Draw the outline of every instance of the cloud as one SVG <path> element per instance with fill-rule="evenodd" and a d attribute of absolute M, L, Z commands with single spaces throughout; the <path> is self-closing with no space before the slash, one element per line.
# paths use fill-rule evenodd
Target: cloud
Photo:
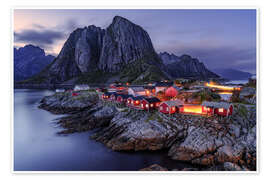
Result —
<path fill-rule="evenodd" d="M 32 29 L 28 29 L 20 32 L 15 32 L 14 34 L 15 42 L 20 42 L 37 44 L 44 45 L 50 45 L 54 43 L 54 41 L 64 38 L 64 34 L 63 33 L 59 31 L 49 30 L 43 30 L 41 31 Z"/>

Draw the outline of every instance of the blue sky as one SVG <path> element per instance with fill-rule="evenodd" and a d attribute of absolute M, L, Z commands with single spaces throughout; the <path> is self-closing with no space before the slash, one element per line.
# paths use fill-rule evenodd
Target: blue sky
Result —
<path fill-rule="evenodd" d="M 61 49 L 64 42 L 72 31 L 79 27 L 89 26 L 93 24 L 100 27 L 105 28 L 110 24 L 115 15 L 122 16 L 139 25 L 147 31 L 157 52 L 161 52 L 166 51 L 177 55 L 188 54 L 199 59 L 210 69 L 223 68 L 232 68 L 255 73 L 256 71 L 256 10 L 241 9 L 223 10 L 206 9 L 202 10 L 196 9 L 172 10 L 151 10 L 147 9 L 141 10 L 85 10 L 81 9 L 73 10 L 68 9 L 62 10 L 57 9 L 45 10 L 46 9 L 27 10 L 19 9 L 14 11 L 14 22 L 15 46 L 23 46 L 30 43 L 44 48 L 47 53 L 57 55 Z"/>

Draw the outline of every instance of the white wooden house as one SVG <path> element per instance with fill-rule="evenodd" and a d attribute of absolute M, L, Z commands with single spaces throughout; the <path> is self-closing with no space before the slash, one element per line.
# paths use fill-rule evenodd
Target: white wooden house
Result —
<path fill-rule="evenodd" d="M 129 87 L 128 90 L 128 94 L 134 96 L 145 96 L 146 94 L 145 89 L 142 87 Z"/>
<path fill-rule="evenodd" d="M 74 90 L 75 91 L 89 90 L 91 88 L 89 86 L 85 84 L 80 84 L 82 85 L 75 85 Z"/>

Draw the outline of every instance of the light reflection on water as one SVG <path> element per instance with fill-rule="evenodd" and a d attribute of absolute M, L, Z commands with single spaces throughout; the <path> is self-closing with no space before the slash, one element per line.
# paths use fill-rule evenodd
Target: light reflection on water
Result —
<path fill-rule="evenodd" d="M 56 134 L 61 128 L 57 127 L 53 120 L 61 116 L 58 115 L 54 115 L 46 111 L 37 108 L 39 100 L 43 97 L 52 94 L 52 91 L 44 90 L 14 90 L 14 171 L 64 171 L 68 170 L 83 171 L 118 170 L 122 171 L 129 170 L 137 170 L 156 163 L 169 168 L 176 168 L 180 169 L 186 167 L 190 167 L 190 165 L 171 160 L 167 157 L 166 152 L 139 152 L 133 153 L 119 152 L 115 152 L 107 148 L 102 144 L 89 139 L 91 132 L 78 133 L 70 134 L 66 136 L 61 136 Z"/>

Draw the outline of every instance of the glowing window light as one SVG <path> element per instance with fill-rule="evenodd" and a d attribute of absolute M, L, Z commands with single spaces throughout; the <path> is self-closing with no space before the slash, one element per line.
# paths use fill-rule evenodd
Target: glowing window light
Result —
<path fill-rule="evenodd" d="M 172 111 L 175 111 L 175 107 L 172 107 Z"/>
<path fill-rule="evenodd" d="M 166 110 L 169 111 L 169 108 L 167 106 Z"/>
<path fill-rule="evenodd" d="M 143 108 L 143 104 L 141 104 L 142 109 Z"/>
<path fill-rule="evenodd" d="M 223 113 L 223 108 L 219 108 L 218 111 L 218 112 Z"/>
<path fill-rule="evenodd" d="M 163 108 L 164 107 L 160 106 L 160 110 L 163 110 Z"/>
<path fill-rule="evenodd" d="M 138 100 L 134 103 L 139 104 L 139 101 Z"/>
<path fill-rule="evenodd" d="M 148 106 L 150 105 L 146 104 L 146 108 L 150 107 Z"/>
<path fill-rule="evenodd" d="M 155 105 L 151 104 L 150 103 L 150 107 L 153 107 Z"/>

